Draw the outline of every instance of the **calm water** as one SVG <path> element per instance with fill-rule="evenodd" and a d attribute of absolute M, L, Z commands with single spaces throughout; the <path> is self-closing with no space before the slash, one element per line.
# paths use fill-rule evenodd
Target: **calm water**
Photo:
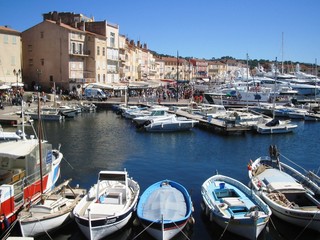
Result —
<path fill-rule="evenodd" d="M 252 159 L 268 154 L 268 148 L 270 144 L 276 144 L 283 155 L 309 170 L 315 170 L 319 168 L 320 162 L 319 156 L 320 130 L 320 123 L 312 123 L 296 122 L 300 126 L 293 134 L 277 135 L 260 135 L 251 133 L 227 136 L 206 131 L 196 128 L 189 132 L 179 133 L 154 134 L 136 131 L 134 125 L 128 120 L 120 117 L 111 111 L 101 111 L 94 113 L 81 114 L 74 119 L 61 122 L 45 122 L 44 126 L 46 138 L 56 147 L 61 143 L 61 150 L 64 154 L 64 160 L 61 166 L 62 179 L 73 178 L 72 183 L 88 189 L 96 182 L 98 171 L 103 170 L 121 170 L 125 167 L 131 176 L 138 181 L 142 192 L 151 184 L 162 179 L 171 179 L 181 183 L 190 191 L 195 210 L 193 215 L 197 223 L 187 232 L 188 238 L 182 235 L 174 239 L 191 239 L 196 240 L 219 239 L 224 230 L 209 221 L 206 217 L 202 215 L 200 206 L 201 198 L 200 189 L 203 182 L 217 171 L 221 174 L 231 176 L 247 184 L 248 180 L 247 173 L 247 163 Z M 302 231 L 273 217 L 268 227 L 259 238 L 262 239 L 295 239 Z M 54 239 L 85 239 L 74 224 L 51 236 Z M 135 235 L 142 230 L 138 227 L 129 226 L 118 234 L 108 238 L 112 240 L 119 239 L 133 239 Z M 320 234 L 312 232 L 306 232 L 297 239 L 320 239 Z M 225 232 L 223 239 L 239 239 L 239 237 Z M 152 239 L 145 234 L 136 239 Z"/>

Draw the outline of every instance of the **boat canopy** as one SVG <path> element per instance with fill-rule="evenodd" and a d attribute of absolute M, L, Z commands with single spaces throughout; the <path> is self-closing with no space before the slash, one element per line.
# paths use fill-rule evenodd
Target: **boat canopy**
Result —
<path fill-rule="evenodd" d="M 36 139 L 32 140 L 23 141 L 12 141 L 4 142 L 0 144 L 0 157 L 5 157 L 12 158 L 16 159 L 22 156 L 26 156 L 30 154 L 35 148 L 37 145 L 38 147 L 38 140 Z M 14 152 L 13 150 L 14 148 Z"/>
<path fill-rule="evenodd" d="M 276 169 L 266 169 L 266 170 L 262 172 L 259 176 L 259 177 L 266 186 L 272 191 L 276 191 L 295 190 L 303 191 L 305 190 L 302 185 L 296 182 L 294 178 L 293 178 L 288 174 L 282 171 L 280 171 Z"/>

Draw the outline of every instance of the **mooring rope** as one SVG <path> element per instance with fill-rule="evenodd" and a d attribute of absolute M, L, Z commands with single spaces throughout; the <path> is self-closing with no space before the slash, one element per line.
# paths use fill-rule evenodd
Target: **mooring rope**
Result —
<path fill-rule="evenodd" d="M 230 222 L 231 222 L 231 218 L 230 218 L 226 226 L 221 235 L 219 239 L 220 240 L 222 239 L 228 227 Z"/>
<path fill-rule="evenodd" d="M 7 230 L 5 236 L 4 234 L 3 238 L 0 239 L 6 239 L 10 236 L 11 232 L 11 231 L 15 225 L 18 221 L 18 219 L 16 219 L 10 226 Z"/>
<path fill-rule="evenodd" d="M 63 158 L 70 167 L 74 170 L 74 168 L 68 161 L 64 156 Z"/>
<path fill-rule="evenodd" d="M 316 216 L 317 214 L 320 210 L 317 210 L 313 217 L 314 218 L 311 218 L 309 222 L 302 230 L 297 236 L 294 240 L 297 240 L 303 233 L 308 227 L 312 222 Z"/>
<path fill-rule="evenodd" d="M 182 231 L 184 229 L 182 229 L 174 222 L 173 221 L 174 224 L 185 237 L 189 240 L 191 239 Z"/>
<path fill-rule="evenodd" d="M 273 227 L 276 231 L 280 237 L 285 238 L 278 230 L 273 222 L 271 216 L 270 219 L 269 219 Z"/>
<path fill-rule="evenodd" d="M 140 236 L 140 235 L 148 229 L 151 225 L 157 221 L 159 220 L 156 220 L 152 222 L 145 228 L 136 236 L 133 238 L 133 240 Z"/>
<path fill-rule="evenodd" d="M 296 166 L 300 168 L 306 172 L 309 172 L 301 166 L 297 164 L 293 161 L 288 158 L 280 153 L 281 156 Z"/>

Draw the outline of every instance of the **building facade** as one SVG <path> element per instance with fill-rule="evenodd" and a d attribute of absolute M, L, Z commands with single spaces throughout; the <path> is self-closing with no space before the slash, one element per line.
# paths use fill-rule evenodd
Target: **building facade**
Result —
<path fill-rule="evenodd" d="M 21 36 L 20 32 L 17 31 L 6 26 L 0 26 L 0 80 L 1 84 L 10 86 L 13 85 L 20 85 L 22 81 L 22 76 L 23 72 L 21 59 L 22 53 Z"/>

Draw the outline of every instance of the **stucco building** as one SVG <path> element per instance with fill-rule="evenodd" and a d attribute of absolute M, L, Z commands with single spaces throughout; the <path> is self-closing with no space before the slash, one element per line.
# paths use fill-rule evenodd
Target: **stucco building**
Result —
<path fill-rule="evenodd" d="M 18 85 L 20 85 L 22 81 L 22 67 L 21 58 L 22 54 L 21 37 L 19 32 L 7 26 L 0 26 L 0 80 L 1 84 L 4 84 L 9 86 L 16 85 L 18 80 Z"/>

